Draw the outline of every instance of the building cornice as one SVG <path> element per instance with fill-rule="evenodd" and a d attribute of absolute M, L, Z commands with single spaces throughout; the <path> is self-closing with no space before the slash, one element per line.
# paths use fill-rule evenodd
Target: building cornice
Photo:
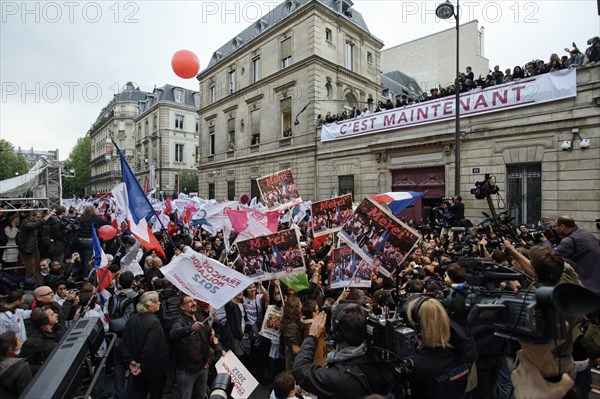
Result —
<path fill-rule="evenodd" d="M 225 104 L 232 101 L 238 103 L 239 97 L 244 98 L 250 92 L 255 92 L 263 88 L 267 88 L 270 84 L 278 82 L 289 76 L 293 73 L 307 69 L 311 64 L 315 63 L 323 65 L 346 77 L 349 77 L 362 84 L 368 87 L 379 88 L 380 84 L 367 79 L 361 75 L 351 71 L 317 55 L 312 55 L 279 71 L 262 80 L 239 89 L 233 95 L 229 95 L 218 100 L 204 107 L 199 109 L 199 113 L 216 112 Z M 276 93 L 286 88 L 291 88 L 296 84 L 296 79 L 292 82 L 285 83 L 273 89 Z M 258 101 L 264 97 L 264 93 L 260 94 L 244 100 L 248 104 Z"/>

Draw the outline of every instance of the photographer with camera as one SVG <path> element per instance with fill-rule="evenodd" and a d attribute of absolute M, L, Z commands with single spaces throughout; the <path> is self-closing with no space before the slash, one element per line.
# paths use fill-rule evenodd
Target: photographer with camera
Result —
<path fill-rule="evenodd" d="M 408 377 L 414 398 L 439 398 L 458 399 L 463 398 L 466 391 L 472 365 L 476 355 L 473 341 L 469 339 L 464 341 L 461 349 L 451 345 L 451 328 L 449 316 L 441 303 L 437 300 L 428 296 L 418 296 L 409 300 L 406 305 L 406 318 L 410 326 L 414 327 L 417 332 L 418 340 L 417 352 L 413 362 L 413 368 Z"/>
<path fill-rule="evenodd" d="M 561 239 L 560 242 L 554 249 L 558 254 L 576 263 L 577 267 L 577 272 L 583 285 L 590 290 L 600 295 L 600 267 L 598 267 L 598 259 L 600 259 L 600 243 L 592 234 L 576 225 L 574 219 L 569 215 L 564 215 L 556 218 L 555 231 Z"/>
<path fill-rule="evenodd" d="M 439 236 L 448 236 L 450 232 L 450 228 L 453 226 L 454 215 L 450 209 L 451 205 L 450 201 L 445 200 L 441 206 L 437 211 L 440 213 L 442 218 L 441 223 L 442 228 Z"/>
<path fill-rule="evenodd" d="M 316 316 L 309 330 L 309 334 L 304 340 L 295 361 L 292 373 L 297 382 L 303 389 L 320 397 L 333 398 L 361 398 L 372 393 L 385 394 L 390 391 L 394 379 L 392 371 L 372 353 L 368 351 L 366 342 L 367 334 L 367 315 L 364 309 L 356 304 L 343 304 L 337 306 L 333 309 L 331 327 L 336 349 L 327 356 L 328 367 L 324 368 L 313 364 L 313 360 L 318 339 L 323 333 L 326 321 L 326 314 L 322 311 Z"/>
<path fill-rule="evenodd" d="M 49 228 L 49 239 L 47 251 L 49 256 L 54 261 L 58 261 L 61 266 L 64 260 L 65 244 L 65 237 L 67 230 L 67 225 L 65 218 L 67 214 L 67 210 L 64 206 L 60 206 L 55 209 L 54 213 L 47 222 L 46 222 Z"/>

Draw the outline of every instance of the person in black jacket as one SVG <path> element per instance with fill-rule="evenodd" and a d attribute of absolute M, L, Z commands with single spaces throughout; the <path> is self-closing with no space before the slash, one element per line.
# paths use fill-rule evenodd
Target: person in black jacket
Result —
<path fill-rule="evenodd" d="M 60 334 L 53 332 L 59 321 L 57 313 L 49 306 L 33 309 L 31 316 L 31 320 L 35 330 L 30 334 L 21 349 L 20 357 L 25 358 L 30 365 L 32 374 L 37 372 L 52 352 L 60 339 Z"/>
<path fill-rule="evenodd" d="M 336 343 L 336 349 L 327 356 L 328 367 L 325 368 L 312 364 L 318 337 L 322 335 L 326 320 L 325 312 L 320 312 L 315 318 L 295 360 L 292 373 L 298 384 L 305 390 L 318 396 L 331 399 L 340 398 L 361 398 L 373 393 L 385 395 L 390 391 L 393 383 L 393 372 L 373 354 L 367 351 L 366 341 L 367 335 L 367 323 L 366 312 L 358 305 L 352 304 L 337 306 L 333 311 L 332 334 Z"/>
<path fill-rule="evenodd" d="M 450 343 L 451 333 L 449 316 L 441 303 L 433 298 L 421 296 L 409 302 L 407 308 L 408 322 L 416 328 L 419 339 L 419 345 L 416 355 L 413 360 L 413 368 L 409 376 L 410 384 L 414 397 L 429 399 L 445 398 L 450 399 L 460 399 L 464 397 L 473 360 L 469 358 L 468 352 L 454 347 Z M 472 349 L 473 343 L 469 340 Z"/>
<path fill-rule="evenodd" d="M 39 270 L 40 256 L 38 244 L 38 230 L 50 217 L 54 215 L 54 212 L 50 212 L 43 219 L 41 211 L 37 210 L 33 210 L 29 214 L 27 218 L 23 219 L 20 225 L 18 246 L 21 258 L 26 268 L 26 277 L 35 277 L 39 285 L 43 284 L 43 280 Z"/>
<path fill-rule="evenodd" d="M 16 399 L 25 389 L 31 380 L 32 376 L 30 367 L 27 362 L 20 358 L 15 356 L 15 352 L 21 350 L 22 344 L 19 333 L 14 331 L 7 331 L 0 335 L 0 396 L 4 399 Z"/>
<path fill-rule="evenodd" d="M 465 207 L 462 201 L 462 197 L 459 195 L 455 195 L 452 199 L 452 204 L 449 209 L 453 216 L 452 223 L 453 226 L 460 226 L 462 222 L 465 218 L 464 214 L 465 212 Z"/>
<path fill-rule="evenodd" d="M 204 398 L 208 379 L 209 369 L 214 360 L 211 354 L 211 346 L 216 348 L 217 352 L 221 352 L 221 347 L 209 324 L 198 320 L 196 316 L 197 308 L 196 300 L 189 296 L 185 295 L 180 298 L 180 307 L 181 315 L 173 325 L 170 332 L 172 351 L 175 359 L 178 388 L 180 399 Z"/>
<path fill-rule="evenodd" d="M 97 229 L 105 225 L 111 224 L 98 215 L 94 205 L 86 205 L 83 210 L 82 215 L 79 221 L 80 228 L 77 234 L 78 249 L 81 257 L 81 278 L 85 280 L 88 276 L 90 271 L 89 268 L 89 262 L 92 258 L 93 253 L 92 244 L 92 229 L 93 225 Z"/>
<path fill-rule="evenodd" d="M 160 303 L 157 292 L 149 291 L 142 294 L 136 308 L 137 312 L 126 323 L 120 348 L 124 363 L 129 365 L 129 371 L 133 377 L 135 394 L 136 398 L 145 399 L 149 393 L 151 399 L 161 399 L 167 371 L 168 356 L 164 332 L 156 314 L 160 308 Z"/>
<path fill-rule="evenodd" d="M 49 237 L 50 240 L 48 248 L 48 254 L 52 259 L 54 261 L 58 261 L 61 266 L 64 260 L 65 246 L 65 237 L 67 230 L 64 217 L 65 218 L 67 214 L 67 210 L 64 206 L 60 206 L 55 209 L 55 215 L 50 217 L 46 223 L 50 226 Z"/>

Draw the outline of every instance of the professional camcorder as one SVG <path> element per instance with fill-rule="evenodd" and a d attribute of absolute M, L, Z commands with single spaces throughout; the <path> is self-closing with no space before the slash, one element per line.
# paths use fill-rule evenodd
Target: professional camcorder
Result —
<path fill-rule="evenodd" d="M 401 371 L 410 371 L 411 362 L 408 360 L 415 356 L 415 349 L 414 345 L 415 339 L 415 331 L 407 326 L 403 319 L 396 317 L 389 319 L 379 316 L 370 313 L 367 319 L 367 343 L 369 347 L 379 352 L 380 358 L 384 361 L 392 363 L 400 367 Z"/>
<path fill-rule="evenodd" d="M 459 260 L 459 265 L 468 269 L 467 284 L 457 284 L 453 286 L 454 290 L 446 299 L 446 307 L 451 317 L 461 319 L 469 324 L 479 322 L 493 323 L 497 336 L 531 342 L 544 342 L 555 339 L 565 339 L 567 334 L 566 317 L 589 314 L 599 307 L 596 295 L 583 287 L 571 284 L 561 284 L 555 287 L 539 287 L 535 292 L 527 291 L 517 293 L 501 290 L 494 286 L 505 280 L 524 280 L 524 275 L 485 259 L 468 258 Z"/>
<path fill-rule="evenodd" d="M 471 193 L 475 196 L 476 199 L 484 199 L 488 196 L 493 194 L 497 194 L 499 191 L 499 187 L 495 183 L 495 179 L 490 178 L 490 174 L 486 174 L 484 180 L 480 182 L 475 182 L 475 188 L 471 189 Z"/>
<path fill-rule="evenodd" d="M 396 302 L 393 297 L 391 291 L 387 291 L 380 299 L 381 303 L 386 309 L 381 316 L 376 315 L 371 310 L 360 303 L 355 301 L 341 301 L 339 305 L 324 307 L 322 310 L 331 318 L 336 306 L 351 304 L 361 305 L 366 314 L 367 328 L 367 338 L 366 340 L 369 350 L 377 355 L 381 361 L 392 364 L 397 373 L 409 372 L 412 366 L 412 362 L 410 359 L 415 355 L 415 334 L 414 330 L 408 327 L 402 318 L 398 317 L 398 313 L 394 314 L 394 309 L 396 309 Z"/>

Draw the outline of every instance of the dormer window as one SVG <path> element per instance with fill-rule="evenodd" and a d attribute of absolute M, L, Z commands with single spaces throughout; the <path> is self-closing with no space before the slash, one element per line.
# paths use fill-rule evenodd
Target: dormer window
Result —
<path fill-rule="evenodd" d="M 290 0 L 286 3 L 285 8 L 285 9 L 288 14 L 296 10 L 299 4 L 298 0 Z"/>
<path fill-rule="evenodd" d="M 265 30 L 268 25 L 267 21 L 263 19 L 261 19 L 255 23 L 255 28 L 257 33 L 261 33 Z"/>
<path fill-rule="evenodd" d="M 183 100 L 184 94 L 182 89 L 174 89 L 174 98 L 176 103 L 183 103 Z"/>
<path fill-rule="evenodd" d="M 243 39 L 240 37 L 235 37 L 232 41 L 231 43 L 234 49 L 238 48 L 243 42 Z"/>
<path fill-rule="evenodd" d="M 218 51 L 215 51 L 213 54 L 213 59 L 216 63 L 217 62 L 221 60 L 223 55 L 222 52 Z"/>

